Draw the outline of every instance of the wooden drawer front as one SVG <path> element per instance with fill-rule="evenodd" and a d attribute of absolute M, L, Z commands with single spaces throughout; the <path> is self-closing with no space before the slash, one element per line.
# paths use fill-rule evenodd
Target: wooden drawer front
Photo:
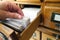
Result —
<path fill-rule="evenodd" d="M 57 33 L 60 37 L 60 32 L 58 32 L 54 30 L 49 29 L 43 26 L 39 26 L 38 29 L 38 30 L 42 32 L 50 35 L 54 37 L 56 37 Z M 60 38 L 59 37 L 59 39 L 60 39 Z"/>
<path fill-rule="evenodd" d="M 29 39 L 32 40 L 40 40 L 40 31 L 36 30 L 33 34 L 31 38 Z"/>
<path fill-rule="evenodd" d="M 4 33 L 8 38 L 9 36 L 15 31 L 7 27 L 0 23 L 0 32 Z"/>
<path fill-rule="evenodd" d="M 30 2 L 33 3 L 31 2 L 35 3 L 39 3 L 41 1 L 39 0 L 18 0 L 16 1 L 25 2 Z"/>
<path fill-rule="evenodd" d="M 45 3 L 45 6 L 49 6 L 56 7 L 60 7 L 60 3 Z"/>
<path fill-rule="evenodd" d="M 56 40 L 54 37 L 44 33 L 42 33 L 42 40 Z"/>
<path fill-rule="evenodd" d="M 38 29 L 41 33 L 42 31 L 42 40 L 46 40 L 51 39 L 52 40 L 56 40 L 56 36 L 58 35 L 58 40 L 60 40 L 60 33 L 56 31 L 52 30 L 42 26 L 41 25 Z M 44 32 L 46 35 L 43 35 Z"/>
<path fill-rule="evenodd" d="M 44 10 L 44 26 L 46 26 L 53 29 L 57 29 L 57 27 L 56 27 L 54 22 L 51 22 L 51 17 L 53 12 L 57 12 L 60 13 L 60 7 L 48 7 L 46 6 Z"/>
<path fill-rule="evenodd" d="M 46 2 L 60 2 L 60 0 L 43 0 Z"/>

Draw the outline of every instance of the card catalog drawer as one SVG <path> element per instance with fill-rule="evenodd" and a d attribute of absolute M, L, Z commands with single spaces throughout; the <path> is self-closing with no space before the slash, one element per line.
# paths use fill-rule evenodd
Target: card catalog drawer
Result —
<path fill-rule="evenodd" d="M 50 29 L 43 26 L 39 26 L 38 30 L 41 31 L 43 33 L 47 34 L 46 36 L 42 34 L 43 35 L 42 40 L 45 38 L 45 40 L 47 40 L 47 39 L 53 39 L 53 40 L 55 39 L 56 40 L 57 37 L 58 37 L 58 40 L 60 40 L 60 33 L 56 31 Z M 49 35 L 48 37 L 47 35 Z M 58 36 L 57 35 L 58 35 Z M 50 36 L 50 37 L 49 37 Z"/>
<path fill-rule="evenodd" d="M 40 23 L 40 14 L 39 15 L 38 14 L 36 18 L 20 34 L 19 33 L 17 35 L 19 35 L 19 40 L 29 40 L 30 37 L 32 36 L 33 33 L 34 33 L 34 31 L 37 29 Z M 6 32 L 4 30 L 6 30 L 6 29 L 4 29 L 3 27 L 2 28 L 0 28 L 1 31 L 4 33 L 7 34 L 9 33 L 9 31 Z M 2 28 L 4 29 L 3 31 Z M 1 24 L 2 27 L 2 24 Z M 9 35 L 11 35 L 9 34 Z M 39 12 L 40 13 L 40 12 Z M 5 25 L 6 26 L 6 25 Z M 8 33 L 7 32 L 8 32 Z"/>
<path fill-rule="evenodd" d="M 56 7 L 60 7 L 60 3 L 45 3 L 45 6 L 49 6 Z"/>
<path fill-rule="evenodd" d="M 59 15 L 60 13 L 60 7 L 55 7 L 45 6 L 44 12 L 43 16 L 44 14 L 44 26 L 54 29 L 58 30 L 57 26 L 56 26 L 55 22 L 53 22 L 51 21 L 52 15 L 54 12 L 58 12 Z"/>
<path fill-rule="evenodd" d="M 28 26 L 20 35 L 21 39 L 20 37 L 19 40 L 29 40 L 29 39 L 32 35 L 34 32 L 38 27 L 40 23 L 40 14 L 39 14 L 32 23 L 31 22 Z M 39 11 L 39 13 L 40 13 L 40 12 Z M 18 35 L 19 35 L 19 34 L 18 33 Z"/>
<path fill-rule="evenodd" d="M 36 5 L 41 5 L 41 4 L 40 0 L 16 0 L 17 3 L 21 4 L 25 4 Z"/>
<path fill-rule="evenodd" d="M 60 32 L 59 32 L 55 30 L 53 30 L 43 26 L 39 26 L 38 29 L 40 31 L 47 34 L 51 35 L 55 37 L 54 35 L 58 35 L 56 34 L 60 35 Z"/>
<path fill-rule="evenodd" d="M 46 2 L 60 2 L 60 0 L 43 0 Z"/>
<path fill-rule="evenodd" d="M 41 1 L 39 0 L 18 0 L 16 1 L 28 2 L 39 3 Z"/>
<path fill-rule="evenodd" d="M 55 40 L 57 39 L 52 36 L 44 33 L 43 33 L 42 34 L 42 40 Z"/>

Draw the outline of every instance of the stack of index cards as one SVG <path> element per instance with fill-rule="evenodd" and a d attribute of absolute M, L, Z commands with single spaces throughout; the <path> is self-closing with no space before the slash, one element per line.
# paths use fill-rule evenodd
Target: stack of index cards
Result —
<path fill-rule="evenodd" d="M 30 18 L 26 17 L 21 18 L 23 19 L 16 19 L 8 18 L 5 20 L 1 22 L 3 24 L 7 26 L 8 27 L 9 27 L 18 32 L 22 32 L 28 25 L 30 22 Z"/>

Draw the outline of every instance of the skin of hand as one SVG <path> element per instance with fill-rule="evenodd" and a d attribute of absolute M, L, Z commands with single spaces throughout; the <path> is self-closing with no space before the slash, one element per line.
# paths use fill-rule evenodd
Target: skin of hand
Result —
<path fill-rule="evenodd" d="M 2 1 L 4 2 L 0 2 L 0 20 L 3 20 L 7 18 L 15 18 L 19 19 L 23 18 L 24 15 L 20 7 L 19 7 L 14 3 L 6 1 Z"/>
<path fill-rule="evenodd" d="M 1 40 L 2 40 L 1 36 L 0 39 Z"/>

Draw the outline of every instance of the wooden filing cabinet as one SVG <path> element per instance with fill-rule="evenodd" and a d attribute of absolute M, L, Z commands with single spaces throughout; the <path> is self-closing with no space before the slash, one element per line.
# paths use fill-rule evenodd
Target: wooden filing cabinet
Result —
<path fill-rule="evenodd" d="M 49 28 L 58 30 L 57 27 L 54 22 L 51 21 L 52 16 L 53 12 L 58 12 L 56 13 L 60 14 L 60 2 L 59 4 L 60 1 L 58 0 L 45 0 L 44 3 L 43 16 L 44 20 L 43 21 L 43 25 Z M 58 1 L 59 1 L 59 2 L 58 3 Z"/>
<path fill-rule="evenodd" d="M 44 26 L 48 27 L 49 28 L 56 29 L 57 27 L 54 22 L 51 21 L 51 19 L 53 12 L 57 12 L 60 13 L 60 7 L 54 7 L 46 6 L 45 8 L 44 19 L 45 17 L 44 22 Z"/>
<path fill-rule="evenodd" d="M 21 33 L 17 33 L 17 36 L 18 36 L 19 40 L 29 40 L 32 35 L 36 29 L 37 29 L 40 23 L 40 14 L 41 14 L 41 12 L 39 12 L 39 15 L 38 14 L 36 18 L 33 20 L 33 22 L 30 23 L 30 24 L 27 26 L 27 28 L 24 29 Z M 25 2 L 20 2 L 18 0 L 16 1 L 17 4 L 26 4 L 26 5 L 29 4 L 29 5 L 42 5 L 40 4 L 40 0 L 38 0 L 38 1 L 37 0 L 35 1 L 33 0 L 35 2 L 29 3 L 28 1 L 25 3 Z M 2 30 L 0 28 L 1 32 L 5 33 L 7 37 L 10 36 L 10 34 L 8 34 L 10 32 L 8 31 L 8 33 L 5 31 L 6 29 L 4 28 L 5 30 Z M 3 24 L 0 25 L 0 26 L 2 26 L 1 28 L 3 28 L 3 26 L 2 26 Z M 14 32 L 14 30 L 11 30 L 12 32 Z M 36 2 L 37 1 L 37 2 Z M 37 24 L 36 23 L 37 23 Z M 8 34 L 8 35 L 7 34 Z"/>
<path fill-rule="evenodd" d="M 42 7 L 43 7 L 42 11 L 43 21 L 43 25 L 38 26 L 41 27 L 39 29 L 40 31 L 50 35 L 52 35 L 50 36 L 45 35 L 47 36 L 43 36 L 43 40 L 47 40 L 48 36 L 49 38 L 49 40 L 56 40 L 54 37 L 51 36 L 54 35 L 57 34 L 55 35 L 60 35 L 60 32 L 57 27 L 55 23 L 56 22 L 51 21 L 52 16 L 53 12 L 57 12 L 57 14 L 60 14 L 60 0 L 44 0 L 44 3 L 42 3 Z M 50 39 L 50 38 L 51 38 L 52 39 Z"/>

